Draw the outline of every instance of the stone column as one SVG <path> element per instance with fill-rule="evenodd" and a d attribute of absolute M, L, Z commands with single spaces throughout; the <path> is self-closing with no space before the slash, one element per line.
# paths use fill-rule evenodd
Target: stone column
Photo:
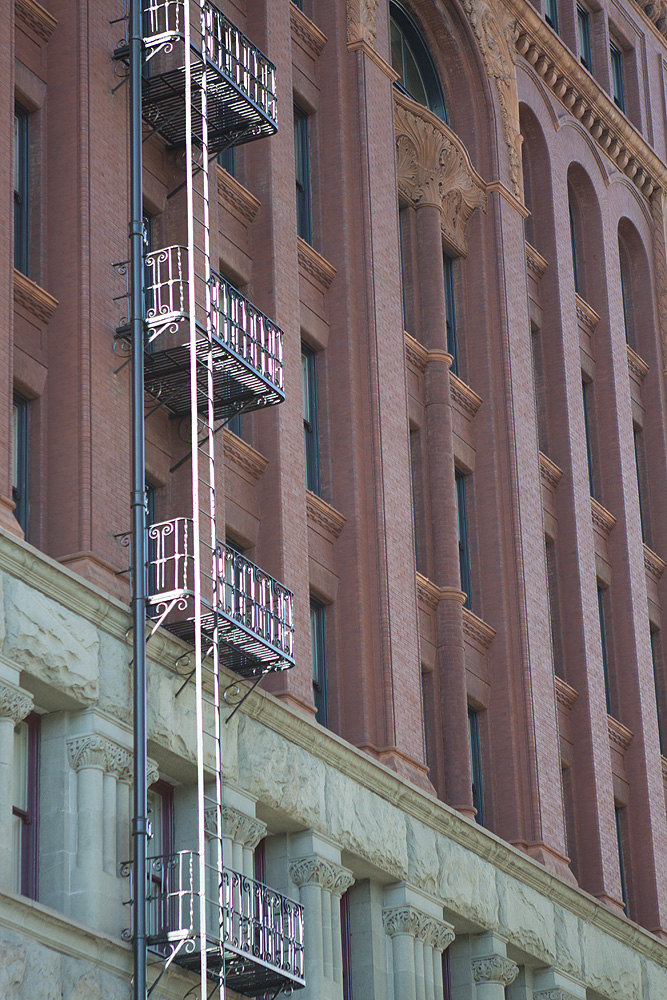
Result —
<path fill-rule="evenodd" d="M 0 888 L 12 889 L 14 882 L 14 860 L 12 827 L 13 817 L 14 728 L 31 712 L 33 705 L 33 699 L 31 695 L 3 681 L 0 685 Z"/>
<path fill-rule="evenodd" d="M 95 733 L 72 738 L 67 741 L 69 764 L 76 773 L 76 856 L 70 876 L 70 915 L 96 929 L 117 933 L 121 925 L 121 906 L 123 895 L 123 886 L 118 874 L 118 805 L 117 784 L 120 777 L 126 783 L 132 771 L 132 756 L 130 751 Z"/>
<path fill-rule="evenodd" d="M 222 810 L 223 818 L 223 857 L 225 866 L 231 868 L 249 878 L 254 878 L 254 850 L 267 832 L 266 824 L 255 818 L 247 815 L 232 806 L 224 805 Z"/>
<path fill-rule="evenodd" d="M 300 900 L 304 908 L 304 946 L 306 989 L 302 995 L 304 1000 L 342 1000 L 343 993 L 342 976 L 342 950 L 340 920 L 340 897 L 355 882 L 352 874 L 346 869 L 316 854 L 290 861 L 289 870 L 290 878 L 299 889 Z"/>
<path fill-rule="evenodd" d="M 441 957 L 442 953 L 454 939 L 453 929 L 447 924 L 423 912 L 410 904 L 383 909 L 383 920 L 386 933 L 390 936 L 394 982 L 394 996 L 403 1000 L 442 1000 L 443 992 Z"/>
<path fill-rule="evenodd" d="M 512 983 L 518 974 L 519 968 L 517 964 L 502 954 L 489 954 L 472 959 L 472 970 L 476 988 L 476 1000 L 505 1000 L 505 987 Z"/>

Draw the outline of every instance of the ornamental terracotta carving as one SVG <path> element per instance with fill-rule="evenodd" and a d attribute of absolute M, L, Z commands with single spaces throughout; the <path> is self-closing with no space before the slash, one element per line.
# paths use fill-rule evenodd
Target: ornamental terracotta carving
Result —
<path fill-rule="evenodd" d="M 31 695 L 9 685 L 2 683 L 0 686 L 0 717 L 9 717 L 15 726 L 24 719 L 31 711 L 33 707 L 33 699 Z"/>
<path fill-rule="evenodd" d="M 519 127 L 518 93 L 515 60 L 515 47 L 516 27 L 514 19 L 502 4 L 495 5 L 485 0 L 462 0 L 463 6 L 479 46 L 487 75 L 495 81 L 502 117 L 505 142 L 508 150 L 510 174 L 513 194 L 523 201 L 523 188 L 521 158 L 521 148 L 522 140 Z"/>
<path fill-rule="evenodd" d="M 348 870 L 316 856 L 312 856 L 289 863 L 289 872 L 291 880 L 299 887 L 306 885 L 317 885 L 337 895 L 341 895 L 356 881 Z"/>
<path fill-rule="evenodd" d="M 497 983 L 506 986 L 512 983 L 518 974 L 518 964 L 498 954 L 472 959 L 473 977 L 476 983 Z"/>
<path fill-rule="evenodd" d="M 372 47 L 375 41 L 377 32 L 376 25 L 377 8 L 379 0 L 347 0 L 347 29 L 348 43 L 353 43 L 361 41 L 365 41 Z"/>
<path fill-rule="evenodd" d="M 486 211 L 486 192 L 484 182 L 474 169 L 464 145 L 445 123 L 427 109 L 396 90 L 394 97 L 394 121 L 397 156 L 398 188 L 402 196 L 416 206 L 431 204 L 440 209 L 442 233 L 461 253 L 465 253 L 466 245 L 465 226 L 476 207 Z"/>

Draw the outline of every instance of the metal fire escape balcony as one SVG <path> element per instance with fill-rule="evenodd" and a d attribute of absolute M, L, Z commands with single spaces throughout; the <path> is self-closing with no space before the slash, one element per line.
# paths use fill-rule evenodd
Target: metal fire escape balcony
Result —
<path fill-rule="evenodd" d="M 209 284 L 211 306 L 210 335 L 207 331 L 206 307 L 203 302 L 197 306 L 197 328 L 200 334 L 197 341 L 199 406 L 205 409 L 207 401 L 207 365 L 210 351 L 212 358 L 215 419 L 225 419 L 240 411 L 249 411 L 284 401 L 283 378 L 283 332 L 218 273 L 212 272 Z M 172 246 L 146 255 L 147 319 L 147 353 L 145 361 L 145 387 L 147 392 L 160 400 L 177 416 L 190 413 L 190 349 L 187 341 L 188 305 L 188 250 L 181 246 Z"/>
<path fill-rule="evenodd" d="M 223 971 L 225 986 L 244 996 L 257 997 L 300 988 L 305 985 L 303 946 L 303 907 L 263 884 L 236 872 L 206 865 L 206 944 L 209 975 L 216 981 Z M 197 920 L 199 909 L 198 856 L 195 852 L 184 851 L 147 860 L 147 946 L 162 956 L 168 965 L 172 962 L 188 969 L 198 970 L 203 936 L 198 934 Z M 132 864 L 127 862 L 120 871 L 130 878 L 130 895 L 134 892 Z"/>
<path fill-rule="evenodd" d="M 215 592 L 215 602 L 202 601 L 202 632 L 209 645 L 213 643 L 217 634 L 220 662 L 243 677 L 257 677 L 267 673 L 289 669 L 294 663 L 293 594 L 243 555 L 219 541 L 214 555 L 215 577 L 211 590 Z M 151 525 L 149 532 L 149 602 L 153 619 L 190 643 L 194 643 L 193 569 L 194 561 L 192 523 L 187 517 Z"/>
<path fill-rule="evenodd" d="M 208 153 L 212 154 L 230 145 L 236 145 L 277 132 L 275 67 L 248 38 L 211 3 L 206 2 L 201 6 L 192 4 L 192 133 L 195 140 L 202 135 L 202 114 L 198 91 L 206 73 L 206 118 L 208 126 Z M 146 122 L 172 146 L 184 146 L 186 137 L 185 101 L 184 9 L 185 0 L 148 0 L 145 9 L 145 45 L 148 71 L 143 80 L 143 115 Z"/>

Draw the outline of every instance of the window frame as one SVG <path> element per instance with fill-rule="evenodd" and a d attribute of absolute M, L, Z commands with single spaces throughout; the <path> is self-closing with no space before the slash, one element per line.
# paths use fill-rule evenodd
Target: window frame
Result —
<path fill-rule="evenodd" d="M 309 114 L 295 102 L 293 106 L 295 161 L 296 205 L 296 225 L 297 235 L 310 245 L 313 246 L 312 190 L 311 179 L 310 140 Z"/>
<path fill-rule="evenodd" d="M 24 533 L 24 538 L 28 541 L 29 529 L 29 470 L 30 400 L 15 390 L 13 397 L 12 458 L 12 498 L 15 504 L 14 515 Z"/>
<path fill-rule="evenodd" d="M 559 32 L 559 24 L 557 0 L 545 0 L 544 5 L 544 17 L 546 22 L 557 35 Z"/>
<path fill-rule="evenodd" d="M 476 810 L 475 820 L 480 826 L 484 826 L 484 802 L 481 745 L 479 718 L 479 711 L 472 706 L 468 704 L 468 728 L 470 755 L 472 791 L 473 806 Z"/>
<path fill-rule="evenodd" d="M 611 691 L 609 663 L 609 653 L 607 639 L 607 634 L 609 625 L 605 608 L 604 592 L 609 588 L 603 588 L 598 580 L 597 584 L 598 606 L 602 662 L 605 690 L 606 709 L 608 715 L 613 717 Z"/>
<path fill-rule="evenodd" d="M 590 24 L 591 16 L 590 11 L 580 3 L 577 3 L 577 28 L 580 62 L 588 72 L 593 73 L 593 65 Z"/>
<path fill-rule="evenodd" d="M 621 112 L 626 113 L 624 76 L 623 68 L 624 54 L 622 47 L 612 38 L 610 38 L 610 68 L 611 72 L 612 96 L 614 103 L 617 105 Z"/>
<path fill-rule="evenodd" d="M 623 827 L 624 821 L 627 817 L 627 813 L 625 813 L 625 806 L 615 801 L 614 804 L 616 835 L 619 864 L 619 871 L 622 897 L 624 905 L 623 909 L 626 915 L 628 914 L 628 895 L 626 873 Z"/>
<path fill-rule="evenodd" d="M 305 472 L 306 488 L 317 495 L 321 496 L 321 474 L 318 411 L 317 374 L 317 353 L 303 341 L 301 346 L 304 440 Z"/>
<path fill-rule="evenodd" d="M 321 602 L 311 595 L 310 600 L 311 649 L 313 700 L 316 711 L 315 720 L 328 729 L 329 721 L 328 688 L 326 649 L 326 606 Z"/>
<path fill-rule="evenodd" d="M 591 415 L 590 411 L 591 407 L 590 392 L 592 391 L 588 387 L 593 385 L 592 380 L 586 379 L 582 372 L 582 403 L 587 454 L 588 472 L 590 496 L 596 499 L 595 482 L 595 467 L 591 431 Z"/>
<path fill-rule="evenodd" d="M 30 113 L 19 103 L 15 101 L 14 162 L 14 268 L 26 276 L 30 277 L 30 131 Z"/>
<path fill-rule="evenodd" d="M 403 6 L 394 0 L 390 0 L 389 8 L 390 22 L 390 43 L 392 67 L 399 76 L 393 85 L 400 91 L 419 103 L 424 103 L 410 91 L 405 82 L 405 48 L 408 48 L 421 82 L 426 100 L 425 106 L 444 122 L 449 125 L 447 109 L 441 82 L 433 59 L 422 35 L 414 20 Z M 399 34 L 401 43 L 401 70 L 394 65 L 394 45 L 391 36 L 394 25 Z"/>
<path fill-rule="evenodd" d="M 443 272 L 445 296 L 445 313 L 447 344 L 447 351 L 452 357 L 451 370 L 455 375 L 459 376 L 459 365 L 456 311 L 456 303 L 454 281 L 454 260 L 443 247 Z"/>
<path fill-rule="evenodd" d="M 26 786 L 25 790 L 26 810 L 14 804 L 16 799 L 16 790 L 13 786 L 12 799 L 12 816 L 18 818 L 21 824 L 19 858 L 14 857 L 14 870 L 15 882 L 19 887 L 20 894 L 34 900 L 38 900 L 39 882 L 39 817 L 41 738 L 41 718 L 36 712 L 32 712 L 15 727 L 15 734 L 22 725 L 27 728 Z M 14 778 L 16 775 L 16 761 L 14 761 Z"/>
<path fill-rule="evenodd" d="M 466 486 L 467 475 L 459 469 L 455 467 L 455 474 L 458 534 L 460 580 L 461 590 L 467 595 L 463 606 L 471 610 L 471 568 L 469 534 L 468 526 Z"/>

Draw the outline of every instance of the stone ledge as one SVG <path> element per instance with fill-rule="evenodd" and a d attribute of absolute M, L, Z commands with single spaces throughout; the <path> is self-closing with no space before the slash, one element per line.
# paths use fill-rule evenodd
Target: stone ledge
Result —
<path fill-rule="evenodd" d="M 631 376 L 635 376 L 638 382 L 643 381 L 650 368 L 647 362 L 628 345 L 626 345 L 627 349 L 628 368 Z"/>
<path fill-rule="evenodd" d="M 317 281 L 325 291 L 329 288 L 336 274 L 336 268 L 330 263 L 301 237 L 297 237 L 297 245 L 299 268 L 300 272 L 305 272 Z"/>
<path fill-rule="evenodd" d="M 248 221 L 252 222 L 261 204 L 255 196 L 218 164 L 217 169 L 217 188 L 219 198 Z"/>
<path fill-rule="evenodd" d="M 327 41 L 327 37 L 317 26 L 313 21 L 309 18 L 292 2 L 290 5 L 290 23 L 292 36 L 301 40 L 311 51 L 315 56 L 319 56 Z"/>
<path fill-rule="evenodd" d="M 542 278 L 548 266 L 546 259 L 530 244 L 526 241 L 526 259 L 527 267 L 535 273 L 539 280 Z"/>
<path fill-rule="evenodd" d="M 38 319 L 47 324 L 58 305 L 58 300 L 21 272 L 14 269 L 14 289 L 13 293 L 14 303 L 22 306 Z"/>
<path fill-rule="evenodd" d="M 311 491 L 306 490 L 306 507 L 308 520 L 324 529 L 335 540 L 340 534 L 346 522 L 346 517 L 325 501 Z"/>
<path fill-rule="evenodd" d="M 472 416 L 476 414 L 483 402 L 482 398 L 458 376 L 450 370 L 449 374 L 450 386 L 450 391 L 453 402 L 457 403 Z"/>
<path fill-rule="evenodd" d="M 55 17 L 35 0 L 15 0 L 15 8 L 16 18 L 43 40 L 48 41 L 58 22 Z"/>
<path fill-rule="evenodd" d="M 268 459 L 226 428 L 223 428 L 224 457 L 241 469 L 249 473 L 254 479 L 259 480 L 268 465 Z"/>

